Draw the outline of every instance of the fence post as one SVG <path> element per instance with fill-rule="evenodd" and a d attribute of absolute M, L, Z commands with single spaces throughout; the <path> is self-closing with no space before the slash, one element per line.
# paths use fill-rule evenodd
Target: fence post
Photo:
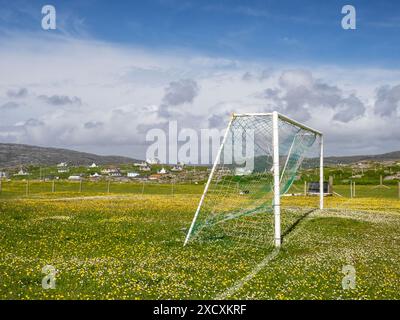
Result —
<path fill-rule="evenodd" d="M 29 180 L 27 180 L 26 187 L 26 196 L 30 195 L 29 194 Z"/>
<path fill-rule="evenodd" d="M 82 179 L 80 179 L 79 188 L 79 193 L 83 192 L 82 191 Z"/>
<path fill-rule="evenodd" d="M 108 180 L 107 189 L 107 193 L 110 193 L 110 182 L 112 181 Z"/>
<path fill-rule="evenodd" d="M 304 196 L 307 196 L 307 181 L 304 181 Z"/>
<path fill-rule="evenodd" d="M 2 191 L 2 177 L 0 177 L 0 194 Z"/>
<path fill-rule="evenodd" d="M 331 176 L 329 176 L 328 192 L 329 193 L 333 194 L 333 177 Z"/>
<path fill-rule="evenodd" d="M 142 185 L 142 196 L 144 194 L 144 190 L 145 184 L 143 180 Z"/>
<path fill-rule="evenodd" d="M 171 184 L 172 188 L 172 198 L 174 195 L 174 182 L 173 180 Z"/>
<path fill-rule="evenodd" d="M 56 192 L 55 191 L 55 180 L 52 180 L 52 193 Z"/>
<path fill-rule="evenodd" d="M 353 198 L 353 183 L 350 179 L 350 198 Z"/>
<path fill-rule="evenodd" d="M 355 199 L 356 195 L 356 183 L 354 180 L 353 185 L 353 196 Z"/>
<path fill-rule="evenodd" d="M 400 200 L 400 180 L 398 183 L 398 196 Z"/>

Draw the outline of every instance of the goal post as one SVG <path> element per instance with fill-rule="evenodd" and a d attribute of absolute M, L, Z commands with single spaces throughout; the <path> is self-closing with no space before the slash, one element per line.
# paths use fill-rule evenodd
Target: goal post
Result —
<path fill-rule="evenodd" d="M 220 239 L 225 236 L 245 240 L 249 240 L 254 244 L 262 244 L 271 241 L 275 247 L 279 247 L 281 243 L 281 196 L 289 191 L 298 174 L 299 168 L 311 147 L 319 146 L 319 208 L 323 209 L 324 184 L 323 179 L 323 137 L 322 133 L 275 111 L 270 113 L 254 113 L 232 114 L 204 189 L 184 242 L 184 246 L 198 234 L 205 233 L 208 239 Z M 273 231 L 273 240 L 269 236 L 268 231 Z"/>
<path fill-rule="evenodd" d="M 279 116 L 275 110 L 272 115 L 273 137 L 272 136 L 273 143 L 272 141 L 273 151 L 273 163 L 274 189 L 273 187 L 274 193 L 273 207 L 274 209 L 274 238 L 275 246 L 278 247 L 281 245 L 281 236 L 280 205 L 280 182 L 279 157 L 279 124 L 278 126 Z M 286 160 L 285 164 L 288 162 Z"/>
<path fill-rule="evenodd" d="M 208 190 L 214 174 L 215 170 L 220 159 L 223 148 L 224 145 L 228 135 L 232 122 L 234 118 L 234 115 L 232 115 L 230 121 L 226 130 L 224 136 L 223 140 L 220 146 L 210 174 L 208 179 L 206 185 L 199 203 L 193 219 L 185 240 L 184 245 L 186 245 L 189 240 L 195 224 L 202 205 Z"/>
<path fill-rule="evenodd" d="M 320 176 L 320 202 L 319 206 L 321 211 L 324 207 L 324 171 L 323 167 L 324 163 L 324 155 L 323 136 L 324 135 L 320 134 L 320 166 L 319 170 Z"/>

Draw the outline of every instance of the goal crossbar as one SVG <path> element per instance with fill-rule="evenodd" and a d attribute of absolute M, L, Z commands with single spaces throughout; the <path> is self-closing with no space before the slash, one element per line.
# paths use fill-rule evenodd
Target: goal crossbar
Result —
<path fill-rule="evenodd" d="M 289 117 L 278 112 L 276 112 L 279 118 L 285 121 L 301 128 L 310 131 L 320 136 L 324 135 L 321 132 L 308 126 L 297 121 Z M 270 112 L 268 113 L 234 113 L 233 112 L 232 117 L 237 117 L 256 116 L 273 116 L 274 112 Z"/>

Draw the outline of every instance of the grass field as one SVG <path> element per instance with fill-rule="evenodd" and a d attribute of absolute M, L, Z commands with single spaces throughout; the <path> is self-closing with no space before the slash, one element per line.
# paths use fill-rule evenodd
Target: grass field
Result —
<path fill-rule="evenodd" d="M 35 180 L 27 182 L 15 180 L 7 181 L 3 180 L 1 186 L 0 199 L 15 198 L 30 197 L 59 197 L 63 195 L 68 196 L 82 196 L 105 195 L 110 191 L 110 194 L 140 194 L 149 195 L 153 194 L 166 195 L 174 195 L 201 194 L 204 188 L 204 184 L 193 184 L 181 183 L 177 184 L 165 183 L 159 183 L 117 182 L 111 182 L 109 186 L 107 181 L 99 181 L 95 182 L 89 181 L 83 181 L 81 187 L 79 182 L 61 180 L 54 183 L 54 192 L 52 192 L 53 181 L 43 181 Z M 377 187 L 374 185 L 356 185 L 356 198 L 360 197 L 398 199 L 400 198 L 398 186 L 393 184 L 385 187 Z M 350 185 L 334 185 L 334 191 L 345 198 L 350 198 Z M 289 193 L 302 193 L 304 189 L 303 183 L 299 182 L 289 190 Z"/>
<path fill-rule="evenodd" d="M 284 236 L 282 249 L 263 268 L 257 268 L 273 251 L 272 246 L 263 248 L 248 246 L 239 242 L 220 239 L 192 243 L 183 249 L 183 240 L 197 204 L 202 186 L 180 186 L 173 195 L 161 188 L 149 194 L 118 193 L 114 194 L 65 192 L 36 194 L 17 198 L 3 193 L 0 203 L 0 298 L 5 299 L 189 299 L 213 298 L 296 299 L 400 299 L 400 200 L 388 197 L 372 198 L 368 197 L 352 199 L 337 197 L 326 197 L 326 204 L 329 209 L 322 211 L 316 210 L 307 215 L 293 215 L 288 209 L 282 212 L 282 225 Z M 44 290 L 41 285 L 44 265 L 52 265 L 57 269 L 56 289 Z M 283 197 L 283 204 L 286 208 L 301 205 L 305 208 L 316 206 L 317 197 Z M 349 290 L 342 289 L 343 265 L 353 265 L 356 271 L 356 288 Z M 235 291 L 227 290 L 255 270 L 260 271 Z"/>
<path fill-rule="evenodd" d="M 88 181 L 83 181 L 81 186 L 78 181 L 67 181 L 63 180 L 54 182 L 54 192 L 52 192 L 53 185 L 53 181 L 41 181 L 37 180 L 29 181 L 3 181 L 0 195 L 0 199 L 28 197 L 59 197 L 63 195 L 68 197 L 73 196 L 80 196 L 107 195 L 109 190 L 111 194 L 161 194 L 165 195 L 186 194 L 201 194 L 204 188 L 203 184 L 176 184 L 144 183 L 133 182 L 129 183 L 125 182 L 111 182 L 109 186 L 107 181 L 100 181 L 96 182 Z"/>

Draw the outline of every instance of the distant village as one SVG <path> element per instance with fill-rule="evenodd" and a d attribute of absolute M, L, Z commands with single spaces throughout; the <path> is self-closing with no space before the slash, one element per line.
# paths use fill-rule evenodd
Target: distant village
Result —
<path fill-rule="evenodd" d="M 141 181 L 176 182 L 190 181 L 196 183 L 207 179 L 209 172 L 209 168 L 205 167 L 188 166 L 183 163 L 179 163 L 175 165 L 162 165 L 158 159 L 148 159 L 145 161 L 136 162 L 131 164 L 115 165 L 97 165 L 95 162 L 87 166 L 71 165 L 66 162 L 59 163 L 55 166 L 37 166 L 33 165 L 27 166 L 23 166 L 0 171 L 0 178 L 22 180 L 62 180 L 78 181 L 83 179 L 87 179 L 95 181 L 105 179 L 119 181 L 126 181 L 137 180 Z"/>
<path fill-rule="evenodd" d="M 85 166 L 75 165 L 71 165 L 66 162 L 59 163 L 55 166 L 42 166 L 34 165 L 11 168 L 0 170 L 0 178 L 14 180 L 40 180 L 44 181 L 53 180 L 60 180 L 79 181 L 84 179 L 93 181 L 100 180 L 109 180 L 125 182 L 133 181 L 144 181 L 164 183 L 179 182 L 185 183 L 189 182 L 195 184 L 206 181 L 211 171 L 211 166 L 196 166 L 179 163 L 175 165 L 171 165 L 161 164 L 158 159 L 148 159 L 145 161 L 139 161 L 131 164 L 113 165 L 98 165 L 94 163 Z M 365 160 L 350 164 L 335 163 L 326 165 L 325 170 L 326 174 L 335 178 L 337 182 L 347 183 L 350 180 L 381 179 L 384 181 L 400 181 L 400 161 L 372 161 Z M 236 176 L 247 176 L 254 172 L 245 168 L 235 168 L 221 167 L 216 170 L 215 175 L 217 179 L 227 175 Z M 318 168 L 301 169 L 294 180 L 311 179 L 313 175 L 318 176 Z"/>
<path fill-rule="evenodd" d="M 351 175 L 349 178 L 354 180 L 356 179 L 360 179 L 366 176 L 369 171 L 370 175 L 372 173 L 380 174 L 385 181 L 396 180 L 400 180 L 400 161 L 392 160 L 387 160 L 380 162 L 364 160 L 350 165 L 338 164 L 337 167 L 339 169 L 343 168 L 343 170 L 347 168 L 351 170 Z"/>

